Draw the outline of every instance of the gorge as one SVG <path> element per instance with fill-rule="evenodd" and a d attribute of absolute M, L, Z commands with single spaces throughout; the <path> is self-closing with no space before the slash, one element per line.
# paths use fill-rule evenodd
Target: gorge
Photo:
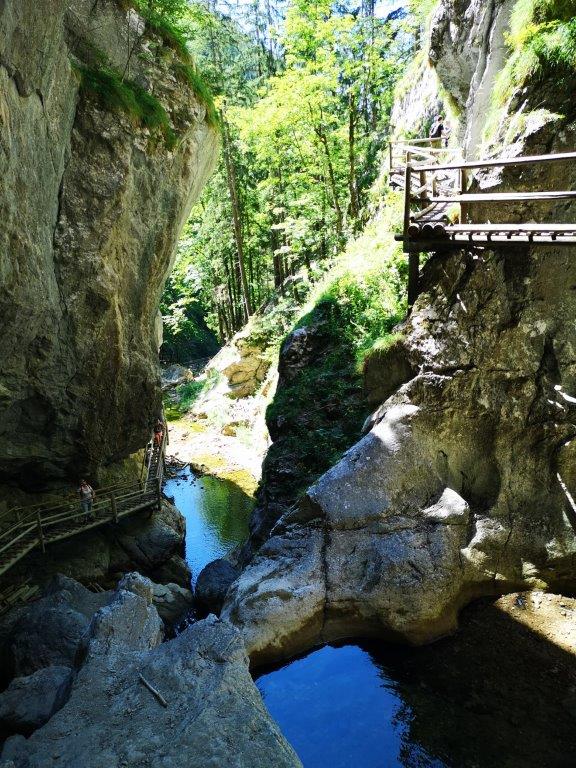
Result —
<path fill-rule="evenodd" d="M 77 506 L 77 482 L 85 476 L 103 498 L 123 483 L 141 480 L 154 420 L 163 413 L 169 440 L 164 497 L 144 510 L 31 552 L 0 574 L 1 768 L 148 766 L 505 768 L 572 765 L 576 708 L 575 559 L 576 245 L 532 243 L 422 247 L 417 298 L 408 306 L 408 259 L 397 239 L 416 209 L 393 178 L 387 141 L 425 138 L 436 114 L 445 117 L 437 155 L 469 160 L 539 156 L 576 151 L 572 85 L 576 62 L 575 4 L 570 0 L 452 0 L 348 6 L 300 1 L 235 11 L 198 0 L 0 0 L 0 345 L 0 536 L 9 536 L 26 508 L 38 503 L 38 518 L 58 502 Z M 442 224 L 574 224 L 576 164 L 570 161 L 472 170 L 459 189 L 483 201 L 444 207 Z M 160 306 L 170 353 L 180 365 L 161 383 L 158 354 L 162 344 Z M 494 195 L 566 190 L 563 199 L 498 201 Z M 9 602 L 24 587 L 27 600 Z"/>

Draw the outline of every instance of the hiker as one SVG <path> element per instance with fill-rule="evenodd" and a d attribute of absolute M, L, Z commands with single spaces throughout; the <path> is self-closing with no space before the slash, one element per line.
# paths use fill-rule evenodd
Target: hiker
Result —
<path fill-rule="evenodd" d="M 92 507 L 95 497 L 95 493 L 91 486 L 84 479 L 80 481 L 79 492 L 81 508 L 83 513 L 87 519 L 93 520 L 95 516 L 92 511 Z"/>
<path fill-rule="evenodd" d="M 444 123 L 442 115 L 436 115 L 430 128 L 429 134 L 429 138 L 438 139 L 442 138 L 443 133 L 444 129 Z"/>
<path fill-rule="evenodd" d="M 155 423 L 153 431 L 154 431 L 154 446 L 160 446 L 162 442 L 163 437 L 164 425 L 162 419 L 158 418 Z"/>

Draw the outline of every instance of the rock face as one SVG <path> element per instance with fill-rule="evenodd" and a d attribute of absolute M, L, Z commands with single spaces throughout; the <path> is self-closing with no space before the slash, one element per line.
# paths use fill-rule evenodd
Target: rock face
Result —
<path fill-rule="evenodd" d="M 100 467 L 135 450 L 144 443 L 160 402 L 155 325 L 158 301 L 180 228 L 216 157 L 216 133 L 206 120 L 206 108 L 182 78 L 180 56 L 121 0 L 24 0 L 0 4 L 0 167 L 2 177 L 0 241 L 0 314 L 3 326 L 0 342 L 0 478 L 29 487 Z M 119 87 L 102 75 L 104 68 L 123 74 L 134 94 L 142 87 L 157 100 L 157 114 L 165 114 L 156 130 L 144 127 L 132 116 L 109 106 Z"/>
<path fill-rule="evenodd" d="M 496 77 L 501 70 L 509 53 L 505 38 L 515 0 L 443 0 L 438 5 L 431 26 L 429 57 L 443 86 L 455 102 L 463 117 L 461 139 L 469 157 L 473 156 L 481 141 L 485 118 L 489 109 L 491 96 Z"/>
<path fill-rule="evenodd" d="M 252 336 L 250 326 L 242 330 L 211 360 L 207 370 L 219 371 L 226 378 L 228 385 L 228 396 L 235 399 L 248 397 L 255 394 L 266 378 L 271 362 L 266 355 L 265 345 L 259 346 Z"/>
<path fill-rule="evenodd" d="M 190 627 L 174 640 L 158 645 L 157 630 L 159 619 L 147 596 L 139 589 L 138 594 L 120 589 L 113 602 L 95 615 L 89 632 L 85 660 L 73 684 L 68 701 L 46 724 L 28 739 L 14 737 L 6 742 L 0 764 L 4 768 L 12 764 L 16 768 L 76 768 L 79 764 L 91 768 L 107 768 L 112 765 L 204 768 L 215 766 L 294 768 L 302 765 L 268 715 L 248 670 L 248 661 L 238 632 L 228 624 L 211 617 Z M 142 682 L 142 678 L 166 699 L 166 708 Z"/>
<path fill-rule="evenodd" d="M 534 249 L 476 259 L 466 254 L 432 258 L 425 271 L 425 288 L 405 328 L 405 355 L 418 374 L 383 404 L 373 416 L 369 433 L 311 488 L 301 508 L 285 515 L 230 591 L 222 614 L 242 629 L 249 652 L 256 662 L 293 654 L 313 644 L 343 636 L 377 634 L 422 644 L 455 628 L 458 609 L 475 595 L 510 591 L 519 586 L 574 587 L 576 540 L 567 515 L 573 516 L 568 495 L 576 496 L 574 401 L 576 386 L 574 325 L 576 268 L 568 252 Z"/>

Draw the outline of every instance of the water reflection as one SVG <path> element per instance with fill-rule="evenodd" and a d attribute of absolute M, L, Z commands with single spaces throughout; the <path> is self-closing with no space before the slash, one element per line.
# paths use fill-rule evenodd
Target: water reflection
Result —
<path fill-rule="evenodd" d="M 462 615 L 458 634 L 421 648 L 395 646 L 379 641 L 363 641 L 323 647 L 280 667 L 261 672 L 256 682 L 270 711 L 307 768 L 505 768 L 573 768 L 576 764 L 576 658 L 504 613 L 488 599 L 468 607 Z"/>
<path fill-rule="evenodd" d="M 194 582 L 202 568 L 214 559 L 221 557 L 246 540 L 248 533 L 248 521 L 255 501 L 233 482 L 207 476 L 198 477 L 188 470 L 179 472 L 177 477 L 166 482 L 164 489 L 167 496 L 173 498 L 175 504 L 186 519 L 186 559 L 192 571 L 192 578 Z"/>
<path fill-rule="evenodd" d="M 449 764 L 431 755 L 410 739 L 411 709 L 404 701 L 397 682 L 368 648 L 355 644 L 325 646 L 291 662 L 283 667 L 260 674 L 256 682 L 267 707 L 307 768 L 446 768 Z"/>

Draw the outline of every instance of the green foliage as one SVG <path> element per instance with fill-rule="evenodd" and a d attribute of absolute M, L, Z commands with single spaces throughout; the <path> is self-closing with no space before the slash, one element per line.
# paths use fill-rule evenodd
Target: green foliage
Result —
<path fill-rule="evenodd" d="M 194 360 L 205 359 L 216 353 L 218 346 L 215 335 L 208 327 L 205 320 L 206 306 L 202 298 L 200 276 L 198 272 L 186 257 L 186 239 L 180 242 L 176 264 L 166 284 L 160 305 L 160 309 L 163 319 L 163 342 L 160 352 L 161 360 L 168 363 L 177 362 L 186 364 Z"/>
<path fill-rule="evenodd" d="M 411 12 L 418 22 L 423 25 L 427 25 L 433 13 L 438 5 L 439 0 L 409 0 L 408 5 Z"/>
<path fill-rule="evenodd" d="M 168 421 L 173 421 L 179 419 L 190 410 L 197 400 L 215 384 L 219 374 L 215 371 L 210 371 L 207 375 L 182 384 L 165 397 L 164 406 L 164 412 Z"/>
<path fill-rule="evenodd" d="M 185 35 L 180 25 L 181 20 L 187 12 L 188 4 L 185 0 L 134 0 L 134 6 L 145 20 L 152 31 L 162 38 L 165 44 L 176 51 L 184 61 L 190 61 L 191 57 L 189 52 Z"/>
<path fill-rule="evenodd" d="M 113 111 L 120 111 L 126 113 L 135 123 L 162 134 L 167 147 L 172 148 L 176 142 L 176 135 L 172 128 L 167 114 L 164 108 L 156 98 L 134 82 L 127 80 L 123 80 L 120 74 L 111 68 L 92 68 L 78 65 L 77 69 L 80 75 L 82 89 L 96 96 L 104 108 Z"/>
<path fill-rule="evenodd" d="M 295 0 L 289 5 L 281 34 L 262 23 L 257 6 L 243 7 L 240 24 L 228 13 L 213 12 L 200 2 L 192 3 L 181 23 L 194 56 L 198 59 L 223 112 L 227 128 L 229 165 L 222 160 L 192 215 L 187 234 L 189 259 L 201 273 L 209 325 L 223 338 L 228 338 L 245 323 L 243 289 L 239 281 L 237 233 L 232 228 L 233 215 L 230 186 L 235 188 L 250 302 L 258 308 L 280 289 L 285 280 L 304 266 L 310 275 L 324 262 L 330 262 L 342 249 L 347 239 L 360 229 L 377 168 L 382 139 L 387 132 L 394 88 L 407 55 L 409 35 L 402 20 L 387 21 L 347 6 Z"/>
<path fill-rule="evenodd" d="M 177 53 L 180 60 L 174 66 L 175 72 L 178 78 L 189 85 L 202 103 L 207 107 L 207 122 L 215 127 L 218 123 L 217 113 L 211 90 L 199 70 L 189 49 L 188 42 L 186 20 L 190 12 L 190 7 L 187 0 L 119 0 L 127 8 L 135 8 L 144 19 L 149 30 L 161 38 L 165 46 L 169 47 Z"/>
<path fill-rule="evenodd" d="M 385 334 L 374 341 L 371 346 L 367 347 L 364 354 L 364 366 L 368 360 L 375 358 L 384 358 L 392 348 L 403 341 L 404 335 L 399 332 L 390 332 Z"/>
<path fill-rule="evenodd" d="M 175 65 L 175 70 L 178 77 L 186 82 L 192 89 L 196 95 L 206 108 L 206 119 L 209 124 L 213 126 L 219 125 L 219 120 L 213 97 L 210 88 L 199 71 L 197 66 L 192 62 L 187 63 L 181 62 Z"/>
<path fill-rule="evenodd" d="M 371 223 L 363 234 L 349 245 L 345 253 L 314 289 L 295 327 L 316 329 L 318 352 L 308 364 L 288 381 L 282 383 L 267 411 L 267 420 L 274 440 L 265 463 L 272 471 L 275 465 L 283 466 L 287 459 L 296 463 L 296 474 L 286 479 L 290 486 L 287 492 L 303 491 L 321 474 L 334 464 L 358 437 L 368 411 L 363 394 L 362 363 L 367 353 L 395 343 L 399 336 L 391 330 L 404 317 L 406 309 L 405 289 L 406 261 L 390 235 L 388 212 Z"/>
<path fill-rule="evenodd" d="M 507 40 L 511 53 L 494 86 L 492 112 L 488 119 L 485 133 L 486 139 L 496 133 L 509 101 L 517 91 L 525 87 L 538 92 L 538 109 L 551 111 L 553 117 L 560 111 L 566 119 L 576 117 L 576 105 L 573 98 L 573 84 L 576 73 L 576 5 L 573 0 L 517 0 L 511 16 L 510 33 Z M 517 122 L 511 117 L 509 122 Z"/>

